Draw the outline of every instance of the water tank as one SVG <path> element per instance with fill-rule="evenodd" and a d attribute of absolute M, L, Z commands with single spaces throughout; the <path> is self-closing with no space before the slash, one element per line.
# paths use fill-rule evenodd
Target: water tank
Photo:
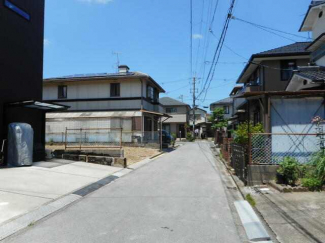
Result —
<path fill-rule="evenodd" d="M 33 141 L 34 133 L 31 125 L 24 123 L 10 123 L 8 129 L 8 166 L 28 166 L 32 165 L 33 159 Z"/>

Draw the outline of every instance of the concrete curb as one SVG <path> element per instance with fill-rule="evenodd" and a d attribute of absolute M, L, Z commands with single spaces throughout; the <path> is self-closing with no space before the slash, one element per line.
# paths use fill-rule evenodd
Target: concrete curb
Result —
<path fill-rule="evenodd" d="M 54 213 L 59 211 L 66 207 L 71 205 L 91 193 L 98 190 L 102 187 L 107 185 L 122 177 L 139 168 L 153 161 L 161 155 L 165 153 L 164 152 L 158 155 L 157 155 L 152 158 L 146 159 L 130 166 L 129 167 L 116 172 L 98 181 L 85 186 L 62 197 L 57 199 L 55 199 L 47 204 L 43 205 L 38 208 L 23 215 L 17 217 L 11 220 L 0 225 L 0 241 L 21 231 L 28 227 L 32 226 L 37 222 L 49 216 Z"/>
<path fill-rule="evenodd" d="M 230 175 L 238 190 L 242 196 L 245 201 L 246 198 L 246 194 L 243 189 L 244 185 L 240 185 L 239 181 L 237 180 L 231 172 L 228 166 L 226 161 L 222 158 L 221 158 L 218 153 L 217 157 L 218 156 L 220 160 L 224 165 L 229 175 Z M 277 235 L 275 233 L 267 223 L 264 218 L 261 214 L 257 209 L 256 207 L 251 207 L 255 214 L 257 213 L 259 216 L 265 223 L 269 229 L 269 231 L 270 229 L 275 236 Z M 257 239 L 253 240 L 254 242 L 263 243 L 272 243 L 271 238 L 269 239 Z M 247 236 L 250 235 L 248 234 L 250 233 L 246 232 Z M 244 230 L 246 231 L 246 229 Z M 252 240 L 251 238 L 250 240 Z"/>

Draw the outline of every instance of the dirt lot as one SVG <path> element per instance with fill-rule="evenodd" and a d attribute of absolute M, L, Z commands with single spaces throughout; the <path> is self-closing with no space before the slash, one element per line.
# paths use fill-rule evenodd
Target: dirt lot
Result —
<path fill-rule="evenodd" d="M 139 147 L 123 147 L 124 151 L 124 154 L 127 159 L 127 164 L 130 165 L 138 162 L 147 158 L 149 158 L 156 155 L 160 153 L 158 149 L 149 148 Z M 57 150 L 63 150 L 64 148 L 64 146 L 58 145 L 48 145 L 47 144 L 46 149 Z M 93 148 L 96 149 L 96 147 Z"/>

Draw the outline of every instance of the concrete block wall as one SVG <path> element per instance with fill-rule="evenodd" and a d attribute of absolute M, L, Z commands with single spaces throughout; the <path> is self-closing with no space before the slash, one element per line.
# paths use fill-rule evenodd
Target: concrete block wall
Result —
<path fill-rule="evenodd" d="M 266 184 L 271 181 L 276 179 L 276 175 L 277 169 L 280 167 L 277 165 L 248 165 L 247 168 L 247 185 L 250 186 L 261 185 Z"/>

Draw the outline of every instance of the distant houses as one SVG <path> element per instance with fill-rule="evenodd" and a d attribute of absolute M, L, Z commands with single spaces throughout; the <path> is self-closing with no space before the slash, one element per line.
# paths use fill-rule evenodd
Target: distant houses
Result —
<path fill-rule="evenodd" d="M 159 101 L 163 108 L 164 113 L 169 114 L 167 115 L 173 116 L 172 117 L 163 122 L 163 129 L 169 133 L 171 134 L 175 134 L 178 138 L 185 138 L 186 136 L 186 127 L 188 127 L 189 119 L 190 106 L 188 104 L 184 103 L 172 98 L 168 97 L 164 97 L 159 99 Z"/>

